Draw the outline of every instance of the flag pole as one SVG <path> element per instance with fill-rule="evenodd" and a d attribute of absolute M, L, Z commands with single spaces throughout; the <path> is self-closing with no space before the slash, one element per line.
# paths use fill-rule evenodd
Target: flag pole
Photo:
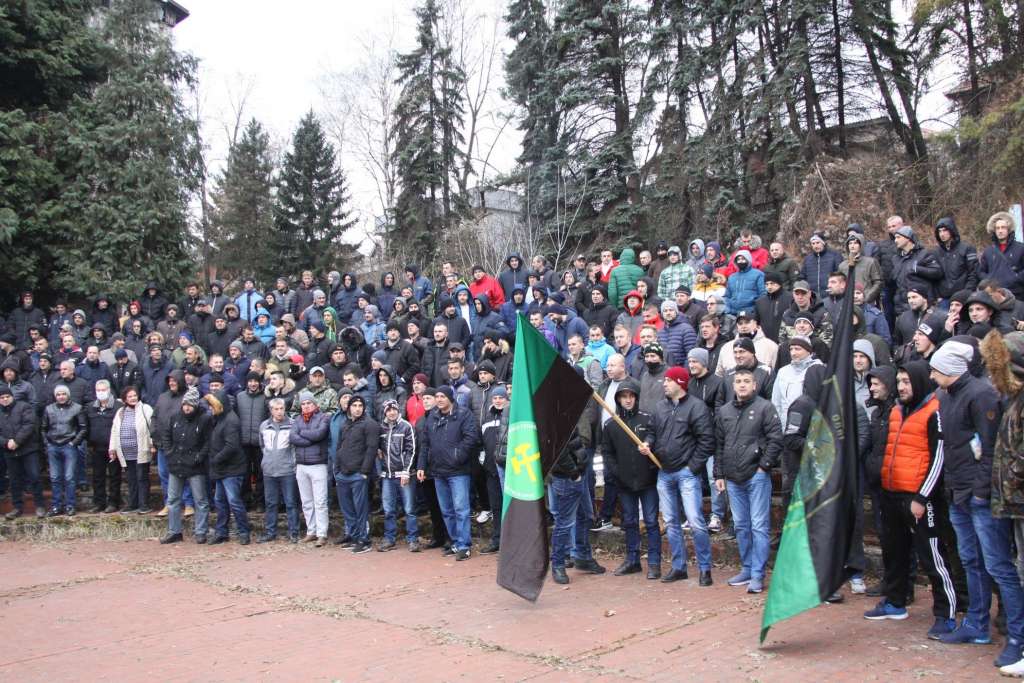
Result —
<path fill-rule="evenodd" d="M 638 447 L 645 442 L 638 438 L 626 423 L 617 415 L 617 411 L 612 407 L 608 405 L 598 393 L 594 390 L 593 397 L 611 417 L 624 431 Z M 654 453 L 652 451 L 648 456 L 651 461 L 660 469 L 662 469 L 662 465 Z"/>

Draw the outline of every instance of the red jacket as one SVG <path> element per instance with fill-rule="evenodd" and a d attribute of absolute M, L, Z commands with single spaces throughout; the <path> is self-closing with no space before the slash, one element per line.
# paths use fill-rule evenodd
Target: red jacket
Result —
<path fill-rule="evenodd" d="M 492 310 L 499 308 L 505 301 L 503 290 L 497 279 L 487 273 L 479 280 L 472 280 L 468 286 L 473 297 L 475 297 L 481 294 L 486 294 L 488 298 L 490 306 Z"/>

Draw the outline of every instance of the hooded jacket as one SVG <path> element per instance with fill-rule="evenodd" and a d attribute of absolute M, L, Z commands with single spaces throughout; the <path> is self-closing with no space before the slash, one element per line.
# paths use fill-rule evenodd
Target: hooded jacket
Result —
<path fill-rule="evenodd" d="M 154 281 L 149 281 L 144 288 L 138 300 L 141 307 L 141 314 L 145 316 L 154 323 L 158 322 L 163 319 L 168 302 Z M 155 290 L 154 296 L 150 297 L 148 293 L 151 288 Z"/>
<path fill-rule="evenodd" d="M 118 330 L 118 316 L 114 305 L 108 295 L 104 294 L 98 294 L 94 300 L 90 313 L 90 321 L 94 324 L 98 323 L 102 325 L 108 335 Z M 102 301 L 106 301 L 108 305 L 107 308 L 101 310 L 98 304 Z"/>
<path fill-rule="evenodd" d="M 978 269 L 979 279 L 993 278 L 997 280 L 1001 286 L 1010 290 L 1018 298 L 1024 299 L 1024 245 L 1015 239 L 1016 222 L 1009 213 L 999 212 L 990 217 L 986 225 L 986 229 L 993 243 L 985 248 L 979 260 Z M 995 224 L 1000 220 L 1007 220 L 1011 227 L 1006 243 L 1000 244 L 995 234 Z"/>
<path fill-rule="evenodd" d="M 755 301 L 765 293 L 764 274 L 753 266 L 752 259 L 750 252 L 744 249 L 738 251 L 733 258 L 734 266 L 736 257 L 744 257 L 748 263 L 744 270 L 736 266 L 737 271 L 728 277 L 725 296 L 727 311 L 734 314 L 740 311 L 752 308 Z"/>
<path fill-rule="evenodd" d="M 239 417 L 230 409 L 228 396 L 224 392 L 220 391 L 213 396 L 222 404 L 221 412 L 213 417 L 213 424 L 210 437 L 210 474 L 213 479 L 220 479 L 228 477 L 244 476 L 248 474 L 248 458 L 241 447 Z"/>
<path fill-rule="evenodd" d="M 639 453 L 635 444 L 615 420 L 609 419 L 603 426 L 602 450 L 605 475 L 611 477 L 619 487 L 632 492 L 637 492 L 657 486 L 658 469 L 650 459 Z M 618 384 L 615 394 L 616 412 L 637 437 L 644 441 L 654 437 L 654 418 L 649 414 L 639 410 L 639 383 L 628 377 Z M 631 391 L 638 397 L 632 409 L 627 411 L 618 402 L 619 395 L 625 391 Z"/>
<path fill-rule="evenodd" d="M 497 279 L 486 273 L 480 280 L 472 279 L 469 285 L 470 292 L 474 298 L 482 294 L 487 296 L 492 305 L 496 309 L 500 309 L 501 305 L 505 302 L 504 292 Z"/>
<path fill-rule="evenodd" d="M 511 300 L 511 293 L 516 285 L 521 285 L 525 288 L 528 284 L 528 270 L 522 256 L 517 252 L 511 252 L 505 260 L 506 268 L 499 274 L 498 279 L 500 285 L 506 298 Z M 519 260 L 519 266 L 516 270 L 512 268 L 510 262 L 513 257 Z"/>
<path fill-rule="evenodd" d="M 787 425 L 787 420 L 790 407 L 795 400 L 804 393 L 805 384 L 804 379 L 810 367 L 823 364 L 811 354 L 801 361 L 793 361 L 779 369 L 773 383 L 771 401 L 778 416 L 786 416 L 781 418 L 781 427 L 785 432 Z"/>
<path fill-rule="evenodd" d="M 937 245 L 932 252 L 943 271 L 943 276 L 936 287 L 938 297 L 947 299 L 961 289 L 974 290 L 978 283 L 978 256 L 975 248 L 962 242 L 958 229 L 952 217 L 945 217 L 938 220 L 934 229 Z M 951 240 L 948 246 L 941 242 L 938 235 L 940 228 L 945 228 L 951 232 Z"/>
<path fill-rule="evenodd" d="M 512 286 L 511 290 L 507 295 L 507 300 L 500 306 L 500 312 L 503 320 L 510 332 L 510 336 L 514 336 L 516 325 L 516 314 L 521 313 L 526 316 L 530 305 L 527 299 L 527 289 L 525 284 L 521 283 L 517 283 Z M 518 305 L 515 301 L 514 297 L 517 292 L 522 293 L 522 301 Z"/>
<path fill-rule="evenodd" d="M 1001 415 L 998 394 L 987 379 L 980 379 L 966 372 L 944 391 L 939 392 L 939 409 L 944 439 L 944 459 L 943 470 L 947 489 L 951 491 L 952 503 L 965 504 L 972 496 L 987 501 L 991 496 L 992 464 L 995 438 Z M 978 453 L 971 443 L 977 435 Z"/>
<path fill-rule="evenodd" d="M 388 271 L 380 276 L 380 284 L 377 294 L 377 305 L 384 318 L 389 318 L 393 310 L 393 306 L 395 299 L 399 296 L 400 290 L 395 289 L 398 283 L 398 279 L 392 271 Z M 390 274 L 395 285 L 389 286 L 385 284 L 388 275 Z"/>
<path fill-rule="evenodd" d="M 503 336 L 508 335 L 509 331 L 502 316 L 493 310 L 487 294 L 479 294 L 474 297 L 470 304 L 475 306 L 475 301 L 480 303 L 481 309 L 477 314 L 476 323 L 472 333 L 473 346 L 472 355 L 474 359 L 478 357 L 483 344 L 485 334 L 490 330 Z"/>
<path fill-rule="evenodd" d="M 621 298 L 623 311 L 618 316 L 616 320 L 616 325 L 621 324 L 629 330 L 630 335 L 630 339 L 634 339 L 643 323 L 643 298 L 637 290 L 634 289 L 629 291 Z M 629 308 L 628 301 L 630 297 L 636 297 L 640 303 L 634 308 Z"/>
<path fill-rule="evenodd" d="M 609 301 L 622 301 L 627 293 L 635 290 L 637 283 L 644 274 L 643 269 L 637 264 L 634 250 L 627 247 L 620 253 L 618 266 L 611 271 L 608 287 Z"/>
<path fill-rule="evenodd" d="M 864 288 L 864 302 L 874 302 L 880 294 L 883 285 L 881 268 L 876 259 L 865 255 L 866 241 L 862 234 L 855 233 L 848 239 L 855 239 L 861 244 L 861 253 L 852 268 L 854 275 L 850 275 L 851 267 L 848 255 L 839 266 L 838 271 L 847 275 L 847 280 L 854 284 L 861 283 Z"/>
<path fill-rule="evenodd" d="M 346 321 L 350 320 L 353 313 L 357 306 L 357 298 L 362 292 L 358 285 L 355 275 L 351 273 L 346 273 L 341 276 L 340 284 L 335 298 L 329 299 L 329 303 L 333 302 L 334 307 L 337 311 L 340 321 Z M 344 285 L 346 278 L 350 278 L 349 285 Z"/>
<path fill-rule="evenodd" d="M 692 270 L 696 274 L 700 269 L 704 262 L 704 256 L 706 247 L 705 242 L 701 239 L 692 239 L 687 245 L 686 251 L 684 255 L 684 261 Z M 696 244 L 699 249 L 699 253 L 696 257 L 692 253 L 692 247 Z"/>
<path fill-rule="evenodd" d="M 207 474 L 210 444 L 210 437 L 213 425 L 213 419 L 211 415 L 198 407 L 188 416 L 179 408 L 168 421 L 159 440 L 165 454 L 169 472 L 183 478 Z"/>
<path fill-rule="evenodd" d="M 754 309 L 757 313 L 760 327 L 766 337 L 774 342 L 779 343 L 779 334 L 782 323 L 783 313 L 793 304 L 792 293 L 784 289 L 780 289 L 773 294 L 767 292 L 754 302 Z"/>
<path fill-rule="evenodd" d="M 601 327 L 603 333 L 606 338 L 611 338 L 616 321 L 619 315 L 619 311 L 607 301 L 607 293 L 603 286 L 597 285 L 605 295 L 605 300 L 598 304 L 591 302 L 588 308 L 582 312 L 582 317 L 588 326 L 597 325 Z"/>

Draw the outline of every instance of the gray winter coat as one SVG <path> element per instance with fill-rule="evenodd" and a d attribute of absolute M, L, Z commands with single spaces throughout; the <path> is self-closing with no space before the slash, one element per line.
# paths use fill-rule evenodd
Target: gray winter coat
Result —
<path fill-rule="evenodd" d="M 291 443 L 289 437 L 294 421 L 286 415 L 283 421 L 279 423 L 269 419 L 264 420 L 259 426 L 260 444 L 262 452 L 261 467 L 264 477 L 279 477 L 294 476 L 296 467 L 295 448 Z"/>

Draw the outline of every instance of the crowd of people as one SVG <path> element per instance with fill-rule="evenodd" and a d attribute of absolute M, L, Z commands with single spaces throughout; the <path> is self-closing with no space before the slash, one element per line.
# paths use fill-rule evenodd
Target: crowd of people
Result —
<path fill-rule="evenodd" d="M 991 243 L 980 250 L 964 242 L 949 216 L 935 223 L 933 249 L 897 215 L 887 218 L 887 237 L 871 242 L 860 224 L 851 224 L 836 249 L 815 232 L 802 259 L 744 229 L 731 247 L 694 238 L 684 249 L 661 241 L 651 250 L 580 254 L 559 274 L 540 256 L 510 255 L 499 273 L 447 263 L 433 283 L 414 265 L 363 284 L 351 273 L 330 272 L 322 283 L 308 270 L 296 286 L 285 276 L 264 292 L 249 278 L 229 297 L 222 282 L 189 285 L 179 302 L 150 282 L 136 300 L 122 303 L 100 293 L 87 307 L 72 309 L 60 300 L 44 313 L 27 290 L 0 326 L 0 446 L 15 519 L 31 495 L 37 516 L 74 515 L 90 477 L 92 513 L 155 513 L 168 519 L 163 544 L 181 542 L 187 517 L 196 543 L 228 542 L 251 543 L 250 513 L 265 515 L 258 542 L 335 543 L 357 554 L 372 550 L 370 517 L 383 516 L 382 552 L 396 549 L 401 534 L 410 553 L 436 548 L 460 561 L 471 558 L 471 523 L 493 522 L 480 554 L 500 550 L 502 495 L 517 314 L 522 314 L 617 413 L 621 423 L 593 400 L 547 475 L 553 581 L 569 583 L 568 571 L 606 573 L 591 553 L 590 534 L 621 524 L 628 548 L 615 576 L 642 573 L 646 545 L 646 578 L 668 583 L 688 578 L 686 532 L 692 537 L 700 586 L 712 585 L 712 534 L 736 534 L 741 570 L 727 582 L 752 594 L 763 591 L 772 546 L 772 472 L 779 469 L 786 507 L 824 379 L 843 294 L 852 286 L 858 450 L 862 492 L 848 565 L 850 592 L 881 598 L 864 616 L 870 620 L 906 619 L 917 571 L 930 578 L 934 620 L 927 637 L 955 644 L 990 643 L 991 592 L 996 588 L 1008 638 L 995 663 L 1006 673 L 1024 675 L 1024 249 L 1011 216 L 1000 211 L 987 222 Z M 876 587 L 865 583 L 863 533 L 866 498 L 881 540 L 885 576 Z M 345 524 L 330 537 L 328 512 L 335 499 Z M 151 467 L 155 464 L 163 495 L 158 506 L 150 498 Z M 48 465 L 51 499 L 46 504 L 40 474 L 40 454 Z M 430 513 L 430 539 L 420 539 L 419 515 Z M 671 555 L 662 574 L 662 524 Z"/>

